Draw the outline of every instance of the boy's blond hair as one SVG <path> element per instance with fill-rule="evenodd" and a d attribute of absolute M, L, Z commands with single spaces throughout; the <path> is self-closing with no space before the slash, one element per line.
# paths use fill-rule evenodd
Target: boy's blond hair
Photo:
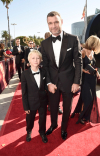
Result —
<path fill-rule="evenodd" d="M 42 60 L 42 55 L 38 50 L 34 50 L 30 52 L 28 56 L 28 62 L 30 58 L 33 53 L 35 53 L 39 55 L 41 62 Z"/>

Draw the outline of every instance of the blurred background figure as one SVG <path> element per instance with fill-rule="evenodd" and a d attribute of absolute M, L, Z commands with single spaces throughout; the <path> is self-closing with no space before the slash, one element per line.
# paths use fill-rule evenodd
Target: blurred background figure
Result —
<path fill-rule="evenodd" d="M 46 39 L 51 36 L 51 33 L 50 32 L 46 32 L 44 38 L 45 36 L 45 40 Z"/>
<path fill-rule="evenodd" d="M 73 118 L 75 115 L 75 113 L 79 113 L 79 118 L 77 122 L 76 121 L 77 125 L 79 123 L 84 124 L 86 120 L 94 123 L 96 123 L 100 122 L 100 115 L 98 109 L 99 108 L 98 106 L 96 94 L 96 82 L 97 76 L 100 80 L 100 75 L 95 65 L 96 62 L 94 57 L 94 53 L 96 54 L 100 53 L 100 39 L 96 36 L 92 35 L 87 39 L 86 43 L 82 45 L 83 48 L 81 52 L 82 53 L 83 63 L 83 69 L 82 80 L 81 93 L 76 107 L 74 111 L 71 116 Z"/>
<path fill-rule="evenodd" d="M 16 40 L 16 45 L 18 45 L 13 47 L 13 51 L 12 54 L 16 56 L 16 66 L 18 71 L 18 75 L 21 82 L 21 68 L 23 72 L 24 70 L 24 66 L 25 58 L 24 60 L 25 55 L 25 51 L 23 46 L 20 45 L 20 40 L 18 37 Z"/>
<path fill-rule="evenodd" d="M 4 58 L 4 56 L 9 58 L 13 57 L 8 55 L 7 55 L 4 49 L 4 44 L 2 43 L 0 43 L 0 60 L 1 62 Z"/>
<path fill-rule="evenodd" d="M 37 51 L 39 49 L 39 45 L 37 45 Z"/>
<path fill-rule="evenodd" d="M 33 42 L 34 41 L 30 40 L 28 46 L 28 47 L 25 51 L 25 69 L 28 69 L 30 66 L 28 59 L 28 55 L 33 49 Z"/>
<path fill-rule="evenodd" d="M 6 54 L 10 55 L 11 54 L 13 53 L 9 50 L 9 48 L 6 49 Z"/>
<path fill-rule="evenodd" d="M 33 49 L 37 50 L 37 48 L 35 42 L 33 42 Z"/>

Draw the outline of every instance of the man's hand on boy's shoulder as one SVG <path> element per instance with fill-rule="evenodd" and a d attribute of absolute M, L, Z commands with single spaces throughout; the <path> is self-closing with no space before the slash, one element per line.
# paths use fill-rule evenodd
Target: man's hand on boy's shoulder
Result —
<path fill-rule="evenodd" d="M 24 111 L 26 112 L 26 114 L 30 114 L 30 110 Z"/>

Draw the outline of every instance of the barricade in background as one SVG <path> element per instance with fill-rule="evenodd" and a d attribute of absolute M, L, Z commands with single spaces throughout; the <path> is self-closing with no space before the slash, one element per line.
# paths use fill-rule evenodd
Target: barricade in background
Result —
<path fill-rule="evenodd" d="M 16 72 L 15 57 L 11 58 L 7 58 L 4 60 L 0 61 L 0 94 L 2 92 L 9 83 L 10 80 Z"/>

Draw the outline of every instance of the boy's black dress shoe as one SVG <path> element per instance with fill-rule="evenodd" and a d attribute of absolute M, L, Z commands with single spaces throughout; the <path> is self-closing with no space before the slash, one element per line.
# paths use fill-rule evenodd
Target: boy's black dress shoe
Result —
<path fill-rule="evenodd" d="M 47 135 L 51 134 L 53 130 L 57 128 L 58 124 L 56 127 L 52 127 L 52 126 L 46 131 L 46 135 Z"/>
<path fill-rule="evenodd" d="M 66 140 L 67 136 L 67 132 L 65 131 L 61 131 L 61 136 L 63 140 Z"/>
<path fill-rule="evenodd" d="M 26 140 L 27 142 L 31 141 L 31 132 L 27 132 Z"/>
<path fill-rule="evenodd" d="M 48 142 L 48 140 L 45 134 L 40 134 L 41 137 L 43 142 L 46 143 Z"/>

